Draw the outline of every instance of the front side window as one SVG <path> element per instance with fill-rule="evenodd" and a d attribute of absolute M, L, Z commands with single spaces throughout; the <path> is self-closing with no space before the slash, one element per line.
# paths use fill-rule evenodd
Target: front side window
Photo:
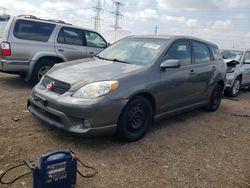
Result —
<path fill-rule="evenodd" d="M 66 27 L 62 27 L 60 31 L 58 36 L 57 41 L 59 43 L 73 45 L 77 45 L 81 46 L 85 45 L 85 41 L 83 35 L 83 31 L 79 29 Z"/>
<path fill-rule="evenodd" d="M 94 32 L 86 31 L 84 32 L 85 34 L 87 45 L 88 46 L 90 47 L 105 48 L 107 45 L 103 38 L 98 34 Z"/>
<path fill-rule="evenodd" d="M 97 55 L 97 57 L 102 58 L 109 60 L 113 60 L 121 62 L 125 62 L 130 64 L 134 64 L 143 66 L 154 62 L 154 61 L 162 51 L 165 47 L 169 40 L 165 39 L 161 39 L 139 38 L 126 38 L 117 42 L 105 49 Z"/>
<path fill-rule="evenodd" d="M 205 44 L 198 42 L 193 42 L 193 46 L 194 54 L 195 62 L 196 64 L 203 63 L 210 61 L 211 61 L 211 59 L 210 52 L 208 48 Z"/>
<path fill-rule="evenodd" d="M 37 41 L 46 42 L 48 41 L 55 27 L 55 24 L 46 23 L 40 22 L 31 21 L 27 20 L 18 20 L 16 23 L 14 30 L 14 35 L 15 37 L 20 39 Z"/>
<path fill-rule="evenodd" d="M 169 49 L 166 55 L 166 59 L 173 59 L 180 60 L 182 66 L 190 65 L 192 61 L 191 56 L 191 54 L 190 45 L 188 41 L 178 41 L 180 42 L 175 42 Z"/>
<path fill-rule="evenodd" d="M 244 58 L 244 62 L 250 62 L 250 52 L 248 50 L 245 54 Z"/>

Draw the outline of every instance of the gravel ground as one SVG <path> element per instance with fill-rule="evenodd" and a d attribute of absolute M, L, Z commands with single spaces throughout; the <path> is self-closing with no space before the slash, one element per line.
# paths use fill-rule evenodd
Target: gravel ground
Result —
<path fill-rule="evenodd" d="M 231 187 L 250 187 L 250 92 L 242 91 L 241 95 L 235 99 L 224 98 L 220 108 L 216 113 L 209 113 L 201 109 L 180 115 L 176 117 L 157 122 L 154 125 L 144 138 L 134 143 L 122 143 L 112 136 L 106 137 L 85 138 L 73 136 L 63 131 L 51 127 L 39 120 L 28 112 L 26 108 L 26 100 L 30 92 L 32 87 L 17 76 L 0 73 L 0 172 L 18 163 L 23 159 L 37 159 L 40 155 L 52 150 L 69 148 L 75 151 L 83 162 L 94 167 L 98 170 L 98 174 L 94 177 L 89 179 L 83 179 L 78 176 L 76 188 L 93 187 L 127 187 Z M 18 181 L 11 186 L 4 186 L 0 185 L 0 187 L 27 188 L 32 187 L 31 175 Z M 235 116 L 236 115 L 245 115 L 245 117 Z"/>

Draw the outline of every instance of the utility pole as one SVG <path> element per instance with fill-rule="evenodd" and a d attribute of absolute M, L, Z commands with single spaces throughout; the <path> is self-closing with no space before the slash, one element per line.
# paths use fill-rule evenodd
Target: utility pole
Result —
<path fill-rule="evenodd" d="M 112 0 L 113 4 L 116 6 L 116 10 L 113 12 L 111 13 L 113 14 L 115 18 L 115 22 L 113 26 L 110 27 L 113 27 L 116 32 L 117 30 L 122 28 L 119 26 L 119 18 L 123 16 L 120 11 L 120 7 L 124 6 L 124 4 L 118 1 Z"/>
<path fill-rule="evenodd" d="M 158 32 L 158 26 L 156 25 L 154 30 L 155 34 L 156 36 Z"/>
<path fill-rule="evenodd" d="M 103 10 L 101 7 L 101 0 L 96 0 L 97 2 L 96 7 L 94 7 L 95 11 L 94 24 L 94 29 L 97 31 L 101 30 L 100 29 L 100 23 L 101 19 L 100 17 L 101 13 Z"/>

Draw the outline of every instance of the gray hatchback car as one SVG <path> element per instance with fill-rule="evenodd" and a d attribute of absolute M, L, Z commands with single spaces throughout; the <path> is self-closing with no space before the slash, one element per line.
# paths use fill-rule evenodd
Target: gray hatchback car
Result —
<path fill-rule="evenodd" d="M 89 135 L 95 134 L 116 133 L 122 140 L 133 141 L 140 139 L 145 133 L 155 119 L 173 115 L 196 108 L 205 107 L 210 111 L 216 111 L 220 104 L 225 85 L 226 73 L 226 66 L 216 45 L 196 38 L 176 36 L 130 36 L 119 41 L 99 53 L 96 57 L 79 60 L 56 65 L 52 68 L 34 88 L 31 95 L 28 100 L 28 108 L 31 113 L 48 123 L 56 127 L 61 128 L 73 133 Z"/>

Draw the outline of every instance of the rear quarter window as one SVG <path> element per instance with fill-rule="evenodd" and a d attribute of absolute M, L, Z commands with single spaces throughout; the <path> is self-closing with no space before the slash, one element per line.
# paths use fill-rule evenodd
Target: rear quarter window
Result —
<path fill-rule="evenodd" d="M 214 60 L 222 60 L 223 58 L 221 53 L 220 53 L 219 49 L 213 46 L 211 46 L 211 49 L 213 54 Z"/>
<path fill-rule="evenodd" d="M 211 61 L 211 58 L 209 49 L 206 44 L 199 42 L 193 42 L 194 57 L 195 61 L 196 64 L 203 63 L 205 63 Z"/>
<path fill-rule="evenodd" d="M 55 27 L 55 24 L 46 23 L 40 22 L 31 21 L 27 20 L 17 20 L 14 30 L 14 35 L 15 37 L 20 39 L 36 41 L 47 42 L 49 39 Z"/>

